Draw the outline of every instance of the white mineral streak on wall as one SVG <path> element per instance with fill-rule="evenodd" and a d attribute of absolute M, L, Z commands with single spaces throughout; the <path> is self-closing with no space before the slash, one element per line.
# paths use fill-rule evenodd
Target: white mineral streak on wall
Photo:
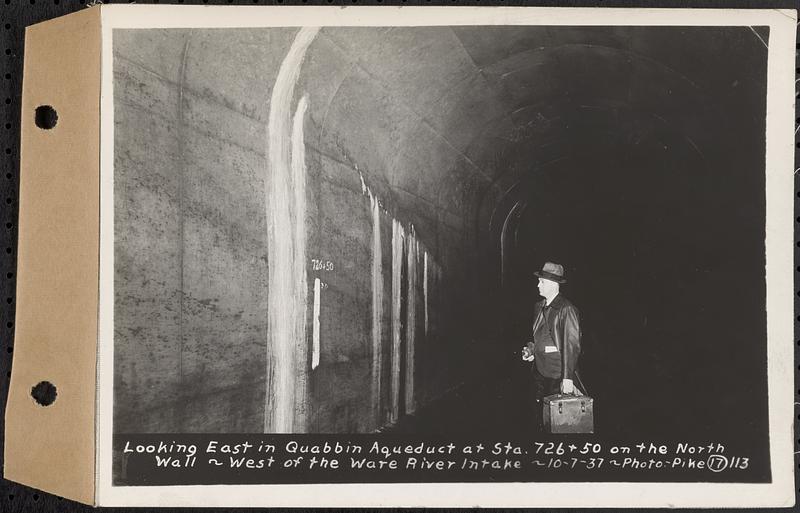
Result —
<path fill-rule="evenodd" d="M 293 217 L 294 231 L 294 250 L 291 276 L 294 282 L 294 289 L 297 295 L 302 298 L 298 303 L 295 318 L 294 367 L 295 371 L 294 384 L 295 404 L 293 422 L 293 432 L 305 431 L 307 410 L 308 370 L 307 366 L 308 356 L 308 349 L 306 341 L 306 293 L 307 289 L 305 220 L 306 216 L 306 177 L 304 131 L 304 119 L 307 108 L 307 98 L 305 94 L 299 101 L 294 114 L 292 126 L 291 163 L 294 213 Z"/>
<path fill-rule="evenodd" d="M 417 272 L 418 246 L 415 232 L 412 225 L 407 238 L 406 250 L 407 264 L 407 300 L 406 311 L 405 382 L 405 414 L 414 413 L 415 408 L 414 397 L 414 363 L 416 331 L 417 323 L 416 324 Z"/>
<path fill-rule="evenodd" d="M 403 248 L 404 242 L 404 228 L 397 220 L 393 219 L 392 226 L 392 317 L 391 390 L 390 422 L 395 423 L 399 419 L 400 391 L 401 334 L 402 326 L 401 312 L 402 266 L 404 254 Z"/>
<path fill-rule="evenodd" d="M 426 250 L 424 253 L 423 268 L 423 285 L 424 307 L 424 332 L 427 337 L 429 330 L 429 313 L 428 282 L 429 278 L 428 273 L 428 253 Z"/>
<path fill-rule="evenodd" d="M 320 359 L 320 317 L 321 295 L 321 282 L 319 278 L 315 278 L 314 287 L 313 320 L 312 357 L 311 368 L 314 369 L 319 365 Z"/>
<path fill-rule="evenodd" d="M 362 174 L 361 174 L 359 170 L 359 176 L 361 184 L 362 194 L 362 195 L 369 194 L 371 199 L 372 196 L 371 191 L 369 191 L 366 184 Z"/>
<path fill-rule="evenodd" d="M 356 165 L 360 181 L 362 194 L 369 197 L 372 220 L 372 264 L 371 268 L 372 276 L 371 286 L 372 292 L 372 337 L 371 400 L 373 412 L 373 421 L 376 428 L 383 424 L 383 419 L 381 413 L 381 403 L 382 361 L 383 357 L 382 336 L 383 308 L 383 290 L 382 247 L 380 227 L 381 204 L 377 196 L 373 194 L 360 171 Z"/>
<path fill-rule="evenodd" d="M 430 323 L 430 291 L 436 289 L 441 269 L 417 236 L 412 224 L 406 229 L 401 222 L 392 217 L 391 356 L 389 423 L 396 423 L 399 419 L 401 400 L 406 414 L 415 412 L 416 407 L 415 396 L 415 352 L 418 332 L 428 335 Z M 356 168 L 359 175 L 362 195 L 369 197 L 372 220 L 372 382 L 372 405 L 376 427 L 383 424 L 381 397 L 383 346 L 382 340 L 383 312 L 383 279 L 381 229 L 381 213 L 388 214 L 377 196 L 373 194 L 362 173 Z M 418 308 L 424 311 L 424 333 L 418 328 Z M 403 280 L 405 280 L 406 294 L 403 298 Z M 401 384 L 405 394 L 400 398 Z M 405 316 L 401 316 L 405 302 Z M 424 305 L 419 305 L 419 301 L 424 301 Z M 402 272 L 406 265 L 406 274 Z M 405 358 L 405 366 L 401 365 Z"/>
<path fill-rule="evenodd" d="M 306 51 L 320 28 L 305 27 L 300 29 L 279 70 L 272 93 L 268 123 L 268 138 L 267 209 L 269 273 L 268 282 L 268 341 L 267 382 L 264 432 L 286 433 L 304 431 L 305 381 L 296 389 L 298 370 L 304 371 L 306 364 L 306 313 L 307 297 L 305 259 L 305 167 L 302 146 L 302 119 L 306 104 L 302 99 L 298 107 L 300 140 L 291 145 L 291 107 L 295 87 Z M 295 422 L 295 413 L 300 412 L 299 423 Z M 297 152 L 299 147 L 300 153 L 292 156 L 290 150 Z"/>
<path fill-rule="evenodd" d="M 378 200 L 369 192 L 372 216 L 372 323 L 372 397 L 373 417 L 376 428 L 382 424 L 381 412 L 382 344 L 383 292 L 382 255 L 380 224 L 380 208 Z"/>
<path fill-rule="evenodd" d="M 501 256 L 501 287 L 506 287 L 506 275 L 510 265 L 508 253 L 506 251 L 509 246 L 508 240 L 507 239 L 509 235 L 510 221 L 516 217 L 521 206 L 520 202 L 517 202 L 506 217 L 501 230 L 501 239 L 500 244 Z"/>

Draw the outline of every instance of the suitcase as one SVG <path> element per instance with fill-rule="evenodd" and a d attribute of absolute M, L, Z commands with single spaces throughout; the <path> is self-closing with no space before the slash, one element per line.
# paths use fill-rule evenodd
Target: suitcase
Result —
<path fill-rule="evenodd" d="M 593 398 L 586 396 L 578 396 L 567 394 L 555 394 L 543 398 L 543 419 L 544 431 L 548 433 L 594 433 L 593 407 Z"/>

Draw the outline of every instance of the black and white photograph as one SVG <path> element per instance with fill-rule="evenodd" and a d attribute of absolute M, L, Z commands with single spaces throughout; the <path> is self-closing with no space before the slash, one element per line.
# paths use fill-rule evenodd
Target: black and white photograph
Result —
<path fill-rule="evenodd" d="M 699 23 L 686 13 L 682 22 L 571 22 L 561 14 L 523 23 L 488 14 L 485 22 L 397 23 L 388 15 L 383 23 L 267 26 L 202 23 L 111 29 L 113 132 L 112 268 L 113 358 L 104 364 L 112 385 L 113 487 L 147 485 L 307 483 L 530 482 L 774 483 L 770 422 L 770 345 L 794 344 L 768 336 L 768 91 L 774 33 L 769 24 Z M 271 466 L 282 452 L 323 465 L 329 448 L 345 470 L 241 471 Z M 397 455 L 398 471 L 361 472 L 359 466 L 391 461 Z M 211 454 L 219 476 L 191 459 Z M 484 449 L 466 458 L 469 445 Z"/>

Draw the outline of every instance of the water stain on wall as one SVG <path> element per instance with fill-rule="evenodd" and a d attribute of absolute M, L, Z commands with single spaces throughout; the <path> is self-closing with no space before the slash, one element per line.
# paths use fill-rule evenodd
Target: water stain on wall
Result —
<path fill-rule="evenodd" d="M 383 349 L 382 331 L 383 317 L 383 276 L 381 226 L 380 220 L 381 216 L 380 206 L 377 198 L 370 191 L 369 196 L 372 221 L 372 264 L 371 269 L 372 311 L 372 381 L 371 385 L 373 418 L 374 428 L 382 425 L 381 392 Z"/>
<path fill-rule="evenodd" d="M 295 117 L 295 131 L 292 131 L 291 108 L 295 87 L 306 51 L 318 32 L 319 28 L 305 27 L 299 30 L 290 49 L 281 66 L 272 93 L 268 125 L 268 157 L 269 169 L 267 185 L 268 255 L 270 264 L 269 268 L 267 392 L 264 427 L 265 432 L 295 432 L 305 430 L 306 391 L 304 370 L 306 366 L 305 340 L 306 332 L 307 279 L 305 265 L 305 165 L 302 138 L 302 116 L 306 104 L 302 99 L 298 106 L 299 117 Z M 292 133 L 296 141 L 292 145 Z"/>

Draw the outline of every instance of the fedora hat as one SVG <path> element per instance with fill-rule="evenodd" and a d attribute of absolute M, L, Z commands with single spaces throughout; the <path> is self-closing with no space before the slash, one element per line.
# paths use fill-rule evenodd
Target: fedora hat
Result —
<path fill-rule="evenodd" d="M 559 283 L 565 283 L 566 281 L 564 269 L 562 265 L 550 262 L 546 262 L 541 271 L 536 271 L 534 274 L 540 278 L 547 279 Z"/>

